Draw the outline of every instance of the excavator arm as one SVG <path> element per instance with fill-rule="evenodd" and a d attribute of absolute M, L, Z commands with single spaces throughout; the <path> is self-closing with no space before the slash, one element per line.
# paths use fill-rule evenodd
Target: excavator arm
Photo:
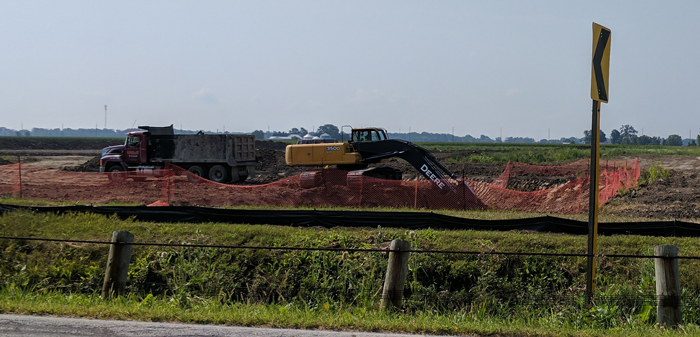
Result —
<path fill-rule="evenodd" d="M 447 193 L 457 193 L 454 183 L 450 183 L 451 180 L 459 178 L 452 172 L 443 165 L 427 150 L 408 141 L 393 139 L 386 140 L 363 142 L 353 142 L 352 145 L 356 152 L 358 152 L 367 164 L 380 162 L 383 159 L 395 157 L 403 159 L 410 164 L 427 179 L 431 181 L 439 188 Z"/>

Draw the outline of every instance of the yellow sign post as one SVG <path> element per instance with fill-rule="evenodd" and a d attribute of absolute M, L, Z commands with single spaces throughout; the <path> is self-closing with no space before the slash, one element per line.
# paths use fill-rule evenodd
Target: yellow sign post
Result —
<path fill-rule="evenodd" d="M 589 214 L 588 257 L 586 283 L 586 295 L 587 303 L 591 303 L 595 286 L 595 257 L 597 246 L 598 222 L 599 172 L 599 161 L 600 143 L 599 139 L 600 123 L 600 102 L 608 103 L 608 84 L 611 32 L 609 29 L 595 23 L 593 23 L 593 47 L 591 81 L 591 97 L 593 101 L 592 114 L 591 145 Z"/>

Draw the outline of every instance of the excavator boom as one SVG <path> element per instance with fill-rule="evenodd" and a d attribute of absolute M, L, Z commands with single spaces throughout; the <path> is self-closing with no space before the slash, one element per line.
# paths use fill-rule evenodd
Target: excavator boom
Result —
<path fill-rule="evenodd" d="M 386 140 L 354 143 L 353 144 L 354 149 L 365 159 L 365 163 L 371 163 L 378 162 L 382 159 L 394 157 L 403 159 L 410 164 L 427 179 L 432 181 L 439 189 L 447 189 L 453 193 L 458 193 L 453 184 L 448 182 L 458 177 L 438 161 L 430 152 L 423 148 L 410 142 L 403 140 L 390 139 Z"/>

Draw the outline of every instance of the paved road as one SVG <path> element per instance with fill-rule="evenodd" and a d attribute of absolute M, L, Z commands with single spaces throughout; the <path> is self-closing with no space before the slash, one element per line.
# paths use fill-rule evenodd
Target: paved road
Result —
<path fill-rule="evenodd" d="M 0 315 L 0 336 L 11 337 L 20 337 L 35 336 L 39 337 L 54 336 L 107 337 L 120 336 L 174 336 L 178 337 L 193 336 L 240 336 L 265 337 L 414 337 L 419 335 L 328 331 L 258 328 L 166 323 L 85 319 L 39 316 L 13 315 Z"/>

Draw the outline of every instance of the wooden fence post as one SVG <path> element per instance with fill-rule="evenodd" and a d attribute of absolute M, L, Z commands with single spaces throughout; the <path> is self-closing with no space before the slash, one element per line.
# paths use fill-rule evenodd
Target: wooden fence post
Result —
<path fill-rule="evenodd" d="M 655 258 L 655 271 L 657 304 L 657 321 L 660 326 L 675 327 L 683 322 L 680 309 L 680 294 L 681 296 L 678 261 L 678 247 L 673 245 L 659 245 L 654 248 L 654 256 L 665 256 L 665 258 Z"/>
<path fill-rule="evenodd" d="M 134 243 L 134 235 L 126 231 L 121 231 L 117 230 L 112 233 L 111 242 L 105 274 L 102 291 L 102 297 L 107 298 L 113 294 L 116 295 L 123 293 L 126 283 L 129 265 L 133 246 L 128 243 Z"/>
<path fill-rule="evenodd" d="M 391 242 L 390 250 L 397 252 L 390 252 L 389 255 L 388 263 L 382 295 L 381 306 L 384 310 L 392 306 L 400 308 L 402 304 L 402 300 L 406 277 L 408 270 L 408 264 L 409 252 L 400 252 L 410 250 L 410 243 L 401 239 L 396 239 Z"/>

